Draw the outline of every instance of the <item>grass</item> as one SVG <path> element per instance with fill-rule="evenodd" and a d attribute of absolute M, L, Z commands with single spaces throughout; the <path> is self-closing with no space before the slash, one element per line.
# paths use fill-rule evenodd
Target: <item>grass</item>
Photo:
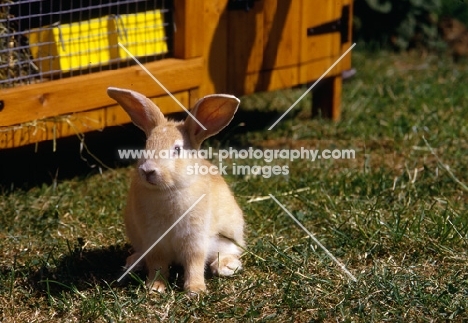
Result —
<path fill-rule="evenodd" d="M 176 289 L 161 295 L 147 293 L 140 274 L 121 284 L 116 283 L 129 250 L 121 217 L 132 167 L 122 167 L 100 172 L 93 171 L 71 178 L 23 188 L 4 186 L 0 200 L 0 250 L 0 322 L 132 322 L 141 321 L 194 322 L 371 322 L 394 321 L 419 322 L 468 320 L 467 191 L 468 117 L 466 84 L 468 69 L 464 64 L 457 65 L 443 57 L 354 52 L 352 65 L 357 69 L 357 76 L 343 85 L 343 119 L 336 123 L 325 120 L 310 120 L 310 96 L 303 101 L 272 131 L 266 130 L 280 113 L 286 110 L 305 89 L 281 91 L 242 98 L 242 108 L 231 127 L 207 143 L 216 147 L 297 148 L 297 147 L 355 149 L 357 159 L 278 162 L 289 167 L 289 174 L 269 177 L 230 174 L 226 177 L 245 213 L 248 249 L 243 256 L 245 270 L 231 278 L 211 278 L 207 280 L 209 293 L 197 299 L 191 299 Z M 267 194 L 273 194 L 358 280 L 353 283 Z M 242 160 L 251 166 L 262 161 Z"/>

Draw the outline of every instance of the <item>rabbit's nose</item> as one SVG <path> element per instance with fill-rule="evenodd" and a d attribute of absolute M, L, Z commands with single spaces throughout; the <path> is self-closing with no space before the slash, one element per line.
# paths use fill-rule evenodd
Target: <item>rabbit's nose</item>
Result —
<path fill-rule="evenodd" d="M 144 163 L 139 168 L 139 172 L 142 177 L 149 183 L 152 184 L 157 184 L 158 178 L 158 174 L 155 168 L 154 167 L 150 167 L 148 164 Z"/>

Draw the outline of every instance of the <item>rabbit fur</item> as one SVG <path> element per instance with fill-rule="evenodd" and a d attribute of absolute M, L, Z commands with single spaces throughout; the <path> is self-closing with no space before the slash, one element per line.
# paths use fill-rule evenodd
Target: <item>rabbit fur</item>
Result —
<path fill-rule="evenodd" d="M 127 235 L 135 252 L 127 258 L 126 267 L 132 266 L 139 257 L 204 194 L 206 194 L 162 240 L 145 256 L 144 261 L 148 272 L 147 283 L 148 288 L 161 292 L 165 290 L 170 266 L 175 263 L 184 266 L 184 290 L 196 293 L 206 291 L 206 286 L 204 278 L 206 264 L 214 275 L 229 276 L 243 268 L 239 259 L 244 243 L 243 231 L 244 227 L 243 214 L 226 183 L 220 174 L 187 174 L 187 167 L 197 164 L 212 167 L 208 161 L 198 158 L 169 158 L 143 159 L 139 161 L 131 182 L 124 218 Z M 203 140 L 219 132 L 231 121 L 239 105 L 239 100 L 233 96 L 221 94 L 207 96 L 198 101 L 192 110 L 192 115 L 207 129 L 205 130 L 190 116 L 183 122 L 168 121 L 156 105 L 143 95 L 134 91 L 116 88 L 108 88 L 107 93 L 121 105 L 129 115 L 134 123 L 145 132 L 147 139 L 145 149 L 156 151 L 168 150 L 176 155 L 180 150 L 199 149 Z"/>

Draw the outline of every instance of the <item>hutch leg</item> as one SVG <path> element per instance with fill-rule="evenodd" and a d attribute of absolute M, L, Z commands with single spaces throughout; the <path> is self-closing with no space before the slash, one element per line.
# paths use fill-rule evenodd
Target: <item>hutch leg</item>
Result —
<path fill-rule="evenodd" d="M 313 92 L 312 101 L 312 117 L 316 117 L 329 118 L 335 121 L 339 120 L 340 116 L 341 97 L 342 83 L 342 76 L 334 76 L 332 77 L 324 78 L 319 82 Z"/>

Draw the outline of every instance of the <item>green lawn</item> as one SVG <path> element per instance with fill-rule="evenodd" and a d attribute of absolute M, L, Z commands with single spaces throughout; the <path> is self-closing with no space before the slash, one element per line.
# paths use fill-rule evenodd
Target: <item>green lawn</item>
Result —
<path fill-rule="evenodd" d="M 325 120 L 310 120 L 310 96 L 306 97 L 290 114 L 271 131 L 266 130 L 306 89 L 287 90 L 242 98 L 241 110 L 231 126 L 206 144 L 221 148 L 228 147 L 346 149 L 354 149 L 357 157 L 351 160 L 278 161 L 274 164 L 289 166 L 289 174 L 269 177 L 240 175 L 225 176 L 245 213 L 247 250 L 243 256 L 244 271 L 230 278 L 211 278 L 207 280 L 209 293 L 193 300 L 176 288 L 163 295 L 146 292 L 143 275 L 135 275 L 122 284 L 117 283 L 129 249 L 125 236 L 122 218 L 131 166 L 81 174 L 73 178 L 21 189 L 4 186 L 0 198 L 0 322 L 158 322 L 258 322 L 374 322 L 391 321 L 422 322 L 452 320 L 458 322 L 468 320 L 468 215 L 467 211 L 468 181 L 467 157 L 468 153 L 468 67 L 466 63 L 454 64 L 446 57 L 401 55 L 384 52 L 371 54 L 356 49 L 353 54 L 353 63 L 358 75 L 344 84 L 342 121 L 335 123 Z M 354 283 L 269 195 L 274 195 L 358 280 Z M 269 165 L 257 159 L 227 162 L 250 165 Z"/>

